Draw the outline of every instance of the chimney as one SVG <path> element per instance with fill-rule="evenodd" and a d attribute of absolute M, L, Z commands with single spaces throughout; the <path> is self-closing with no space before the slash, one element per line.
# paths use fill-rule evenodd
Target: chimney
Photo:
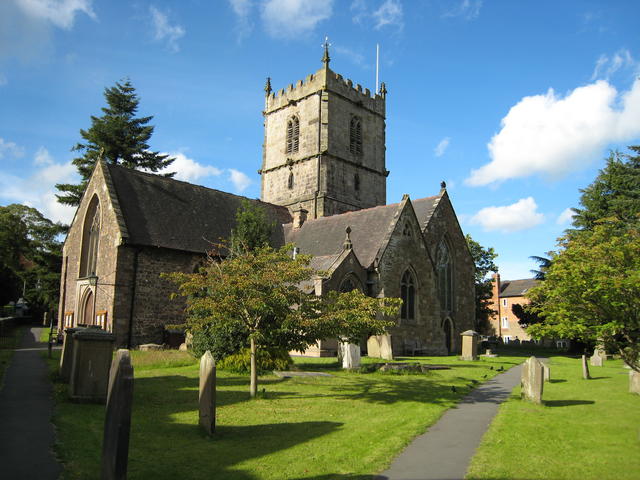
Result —
<path fill-rule="evenodd" d="M 498 336 L 501 336 L 501 308 L 499 295 L 500 291 L 500 274 L 496 271 L 492 276 L 492 306 L 496 313 L 495 314 L 497 317 L 497 321 L 496 323 Z"/>
<path fill-rule="evenodd" d="M 293 230 L 299 229 L 303 225 L 307 218 L 308 210 L 304 209 L 299 204 L 296 209 L 292 211 L 293 221 Z"/>

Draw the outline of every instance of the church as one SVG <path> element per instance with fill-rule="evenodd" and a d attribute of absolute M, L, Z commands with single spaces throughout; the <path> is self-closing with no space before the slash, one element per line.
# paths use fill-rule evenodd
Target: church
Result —
<path fill-rule="evenodd" d="M 312 267 L 328 273 L 307 287 L 310 294 L 320 295 L 329 290 L 350 290 L 356 288 L 373 297 L 398 297 L 404 301 L 395 324 L 385 336 L 363 341 L 362 348 L 377 357 L 384 345 L 395 355 L 417 354 L 442 355 L 458 353 L 461 333 L 475 326 L 474 263 L 443 182 L 435 195 L 417 199 L 405 195 L 399 203 L 386 204 L 386 182 L 390 173 L 385 166 L 386 87 L 383 82 L 376 94 L 332 71 L 326 45 L 321 69 L 283 90 L 273 91 L 268 78 L 265 88 L 263 155 L 261 169 L 261 200 L 250 200 L 261 206 L 276 226 L 270 241 L 274 247 L 293 242 L 296 252 L 313 255 Z M 59 313 L 61 329 L 84 324 L 96 325 L 115 334 L 117 346 L 133 347 L 146 343 L 162 343 L 165 326 L 184 322 L 183 302 L 169 299 L 175 285 L 159 277 L 162 272 L 194 272 L 202 263 L 212 243 L 229 238 L 243 197 L 153 174 L 101 162 L 96 165 L 64 243 Z M 329 338 L 306 350 L 305 355 L 326 356 L 336 355 L 337 343 Z"/>

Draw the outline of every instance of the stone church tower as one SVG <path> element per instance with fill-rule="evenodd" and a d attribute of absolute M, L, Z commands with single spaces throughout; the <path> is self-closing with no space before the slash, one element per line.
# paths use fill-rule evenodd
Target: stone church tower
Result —
<path fill-rule="evenodd" d="M 265 135 L 263 148 L 261 199 L 265 202 L 288 207 L 292 211 L 306 210 L 303 214 L 312 219 L 386 204 L 386 178 L 390 172 L 385 169 L 385 104 L 386 90 L 383 82 L 379 95 L 373 93 L 333 72 L 329 67 L 328 45 L 325 45 L 322 68 L 302 81 L 276 93 L 271 90 L 270 79 L 267 80 L 264 116 Z"/>

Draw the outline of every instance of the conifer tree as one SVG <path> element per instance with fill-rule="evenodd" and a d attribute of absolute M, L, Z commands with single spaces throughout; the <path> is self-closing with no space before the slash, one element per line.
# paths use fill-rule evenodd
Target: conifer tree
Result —
<path fill-rule="evenodd" d="M 81 156 L 72 160 L 83 180 L 78 184 L 57 184 L 56 188 L 62 193 L 56 196 L 61 203 L 74 206 L 78 205 L 97 159 L 101 158 L 108 162 L 135 169 L 142 169 L 154 172 L 164 169 L 172 163 L 174 159 L 150 150 L 148 143 L 155 127 L 148 124 L 153 117 L 151 116 L 136 118 L 136 113 L 138 109 L 139 99 L 130 81 L 126 79 L 109 88 L 105 88 L 104 95 L 108 106 L 102 108 L 103 115 L 99 117 L 91 116 L 91 127 L 87 130 L 81 129 L 80 133 L 83 140 L 75 145 L 71 150 L 81 152 Z M 165 176 L 174 176 L 170 173 Z"/>

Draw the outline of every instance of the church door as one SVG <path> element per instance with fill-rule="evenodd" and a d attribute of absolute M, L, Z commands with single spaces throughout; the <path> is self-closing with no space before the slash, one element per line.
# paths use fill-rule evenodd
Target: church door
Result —
<path fill-rule="evenodd" d="M 448 356 L 452 353 L 452 331 L 451 322 L 449 319 L 445 319 L 443 327 L 444 328 L 445 340 L 445 344 Z"/>
<path fill-rule="evenodd" d="M 91 325 L 94 323 L 93 310 L 93 292 L 90 291 L 87 295 L 85 299 L 84 307 L 83 323 L 87 325 Z"/>

